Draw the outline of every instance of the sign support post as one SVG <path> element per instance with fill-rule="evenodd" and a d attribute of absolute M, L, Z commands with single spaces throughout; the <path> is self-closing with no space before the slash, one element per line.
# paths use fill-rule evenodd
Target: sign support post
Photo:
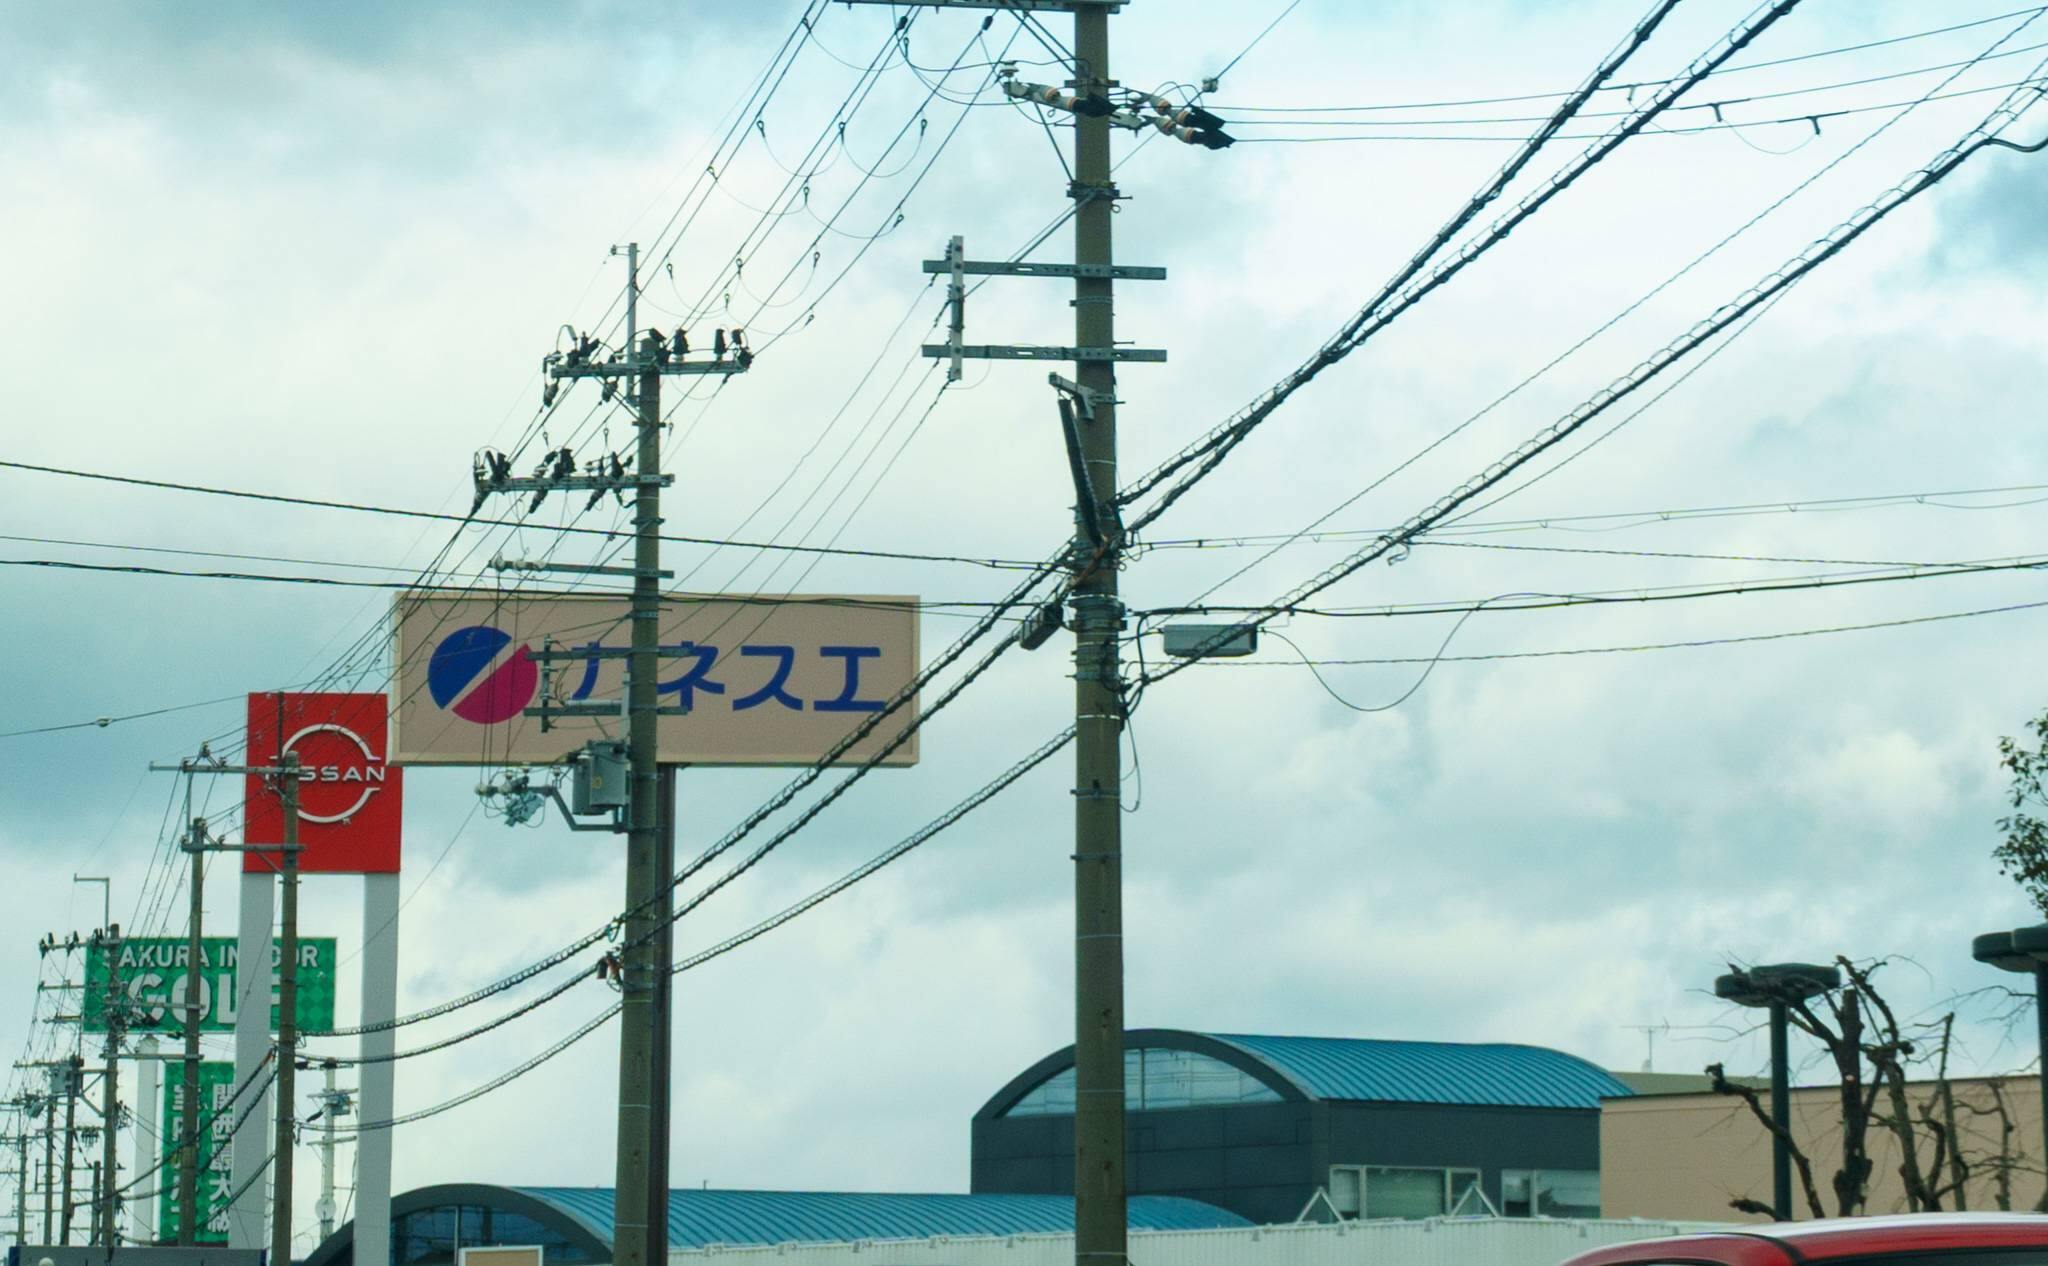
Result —
<path fill-rule="evenodd" d="M 396 873 L 364 874 L 363 920 L 365 935 L 361 966 L 361 1022 L 365 1027 L 388 1024 L 397 1018 L 400 882 Z M 392 1131 L 388 1128 L 358 1129 L 356 1139 L 357 1184 L 355 1197 L 354 1266 L 390 1266 L 390 1205 L 392 1181 Z M 360 1039 L 360 1055 L 365 1062 L 358 1066 L 358 1114 L 362 1126 L 390 1120 L 394 1114 L 394 1063 L 389 1059 L 396 1047 L 396 1030 L 388 1027 L 365 1032 Z"/>
<path fill-rule="evenodd" d="M 137 1089 L 133 1120 L 134 1129 L 135 1171 L 139 1175 L 152 1173 L 158 1169 L 158 1150 L 161 1144 L 161 1124 L 159 1120 L 159 1078 L 161 1070 L 157 1039 L 151 1034 L 138 1042 Z M 131 1197 L 132 1214 L 131 1221 L 136 1230 L 135 1240 L 151 1245 L 158 1239 L 155 1212 L 158 1202 L 148 1189 L 154 1182 L 145 1184 L 145 1190 Z"/>

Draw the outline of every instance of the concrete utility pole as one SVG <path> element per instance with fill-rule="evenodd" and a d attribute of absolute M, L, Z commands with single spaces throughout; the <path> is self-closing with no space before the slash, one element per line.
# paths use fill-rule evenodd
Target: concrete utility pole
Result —
<path fill-rule="evenodd" d="M 273 1169 L 274 1185 L 270 1261 L 288 1265 L 293 1259 L 291 1254 L 295 1110 L 293 1079 L 295 1064 L 298 937 L 298 887 L 299 761 L 295 752 L 280 752 L 275 775 L 283 812 L 283 840 L 281 850 L 279 1013 L 277 1030 L 275 1102 L 276 1112 Z M 281 723 L 278 738 L 282 744 L 284 737 Z"/>
<path fill-rule="evenodd" d="M 1075 364 L 1075 381 L 1053 375 L 1075 491 L 1076 538 L 1070 554 L 1069 627 L 1073 629 L 1076 725 L 1074 805 L 1075 927 L 1075 1252 L 1077 1266 L 1125 1266 L 1127 1245 L 1120 753 L 1126 711 L 1119 650 L 1125 615 L 1117 584 L 1123 544 L 1118 506 L 1116 362 L 1165 362 L 1165 350 L 1116 346 L 1114 281 L 1165 279 L 1164 268 L 1117 265 L 1113 247 L 1113 214 L 1120 195 L 1112 179 L 1112 130 L 1156 129 L 1189 144 L 1217 150 L 1232 143 L 1213 114 L 1122 89 L 1110 72 L 1109 20 L 1126 0 L 935 0 L 938 7 L 1006 10 L 1031 23 L 1031 10 L 1067 10 L 1074 18 L 1073 79 L 1063 88 L 1019 81 L 1010 63 L 1000 68 L 1004 94 L 1072 115 L 1076 135 L 1070 193 L 1076 204 L 1073 264 L 967 262 L 958 236 L 949 241 L 945 259 L 924 261 L 925 272 L 949 276 L 948 342 L 924 346 L 924 355 L 949 360 L 948 381 L 959 380 L 962 359 L 1070 360 Z M 965 274 L 970 274 L 1074 278 L 1075 339 L 1072 347 L 965 344 Z M 1054 612 L 1020 641 L 1027 650 L 1043 643 L 1058 623 Z"/>
<path fill-rule="evenodd" d="M 96 1219 L 102 1245 L 111 1249 L 115 1243 L 116 1184 L 119 1126 L 118 1074 L 121 1043 L 125 1028 L 127 1002 L 120 985 L 120 950 L 122 939 L 118 925 L 107 924 L 94 934 L 93 945 L 106 954 L 106 991 L 104 1010 L 106 1027 L 105 1064 L 102 1080 L 102 1156 L 99 1168 L 101 1179 L 96 1196 L 98 1207 Z"/>
<path fill-rule="evenodd" d="M 1120 750 L 1124 708 L 1119 656 L 1124 610 L 1118 593 L 1121 536 L 1112 526 L 1092 552 L 1076 551 L 1071 598 L 1076 688 L 1075 879 L 1076 1062 L 1075 1259 L 1077 1266 L 1124 1266 L 1127 1256 Z M 1079 508 L 1083 519 L 1114 523 L 1117 487 L 1113 283 L 1109 276 L 1089 276 L 1090 266 L 1112 265 L 1112 215 L 1117 194 L 1112 180 L 1108 116 L 1092 112 L 1076 114 L 1073 195 L 1076 201 L 1075 263 L 1082 272 L 1075 281 L 1076 378 L 1095 415 L 1080 431 L 1080 459 L 1096 504 Z M 1083 101 L 1104 98 L 1114 83 L 1110 75 L 1107 7 L 1075 8 L 1075 92 Z"/>
<path fill-rule="evenodd" d="M 65 1071 L 65 1100 L 64 1147 L 59 1244 L 69 1246 L 74 1206 L 74 1186 L 77 1101 L 83 1089 L 83 1060 L 75 1054 L 70 1059 Z"/>
<path fill-rule="evenodd" d="M 546 454 L 533 477 L 512 477 L 507 456 L 490 451 L 480 456 L 474 472 L 477 507 L 493 492 L 531 493 L 533 509 L 552 491 L 588 491 L 593 505 L 604 493 L 634 494 L 635 555 L 632 568 L 497 561 L 502 568 L 632 576 L 632 635 L 626 653 L 625 698 L 629 795 L 623 828 L 627 835 L 627 875 L 620 978 L 622 1002 L 613 1260 L 616 1266 L 660 1266 L 666 1259 L 670 1036 L 669 978 L 672 856 L 673 770 L 661 767 L 657 729 L 659 716 L 684 710 L 659 705 L 661 582 L 671 576 L 660 566 L 660 490 L 673 480 L 661 471 L 661 379 L 671 375 L 730 375 L 748 371 L 754 357 L 741 330 L 715 330 L 709 359 L 692 360 L 687 332 L 679 328 L 671 339 L 637 326 L 639 247 L 634 242 L 612 250 L 627 260 L 624 345 L 620 352 L 598 360 L 599 341 L 580 334 L 573 349 L 545 357 L 545 403 L 552 403 L 562 379 L 603 379 L 604 399 L 611 399 L 620 379 L 631 384 L 637 442 L 630 467 L 614 454 L 592 462 L 578 475 L 574 454 L 566 448 Z M 537 719 L 617 717 L 618 705 L 561 703 L 543 697 L 523 715 Z M 532 657 L 544 664 L 588 657 L 589 652 L 544 650 Z"/>
<path fill-rule="evenodd" d="M 187 960 L 184 982 L 183 1015 L 183 1062 L 180 1072 L 183 1108 L 181 1116 L 176 1198 L 179 1215 L 177 1242 L 182 1248 L 196 1245 L 197 1190 L 199 1159 L 199 1072 L 201 1057 L 200 1040 L 203 1006 L 201 992 L 204 975 L 203 951 L 204 857 L 208 836 L 205 820 L 193 817 L 184 842 L 190 861 Z M 187 775 L 188 808 L 190 779 Z"/>
<path fill-rule="evenodd" d="M 316 1204 L 320 1241 L 324 1243 L 333 1233 L 336 1213 L 335 1192 L 335 1175 L 336 1125 L 338 1118 L 349 1111 L 350 1093 L 336 1090 L 336 1061 L 330 1058 L 323 1061 L 324 1087 L 319 1097 L 321 1106 L 319 1117 L 322 1126 L 320 1195 Z"/>
<path fill-rule="evenodd" d="M 54 1242 L 53 1210 L 55 1127 L 55 1113 L 56 1097 L 54 1093 L 44 1101 L 45 1122 L 44 1126 L 43 1209 L 42 1242 L 46 1245 Z"/>
<path fill-rule="evenodd" d="M 270 1247 L 274 1261 L 290 1262 L 292 1163 L 295 1117 L 292 1103 L 297 991 L 300 761 L 296 753 L 280 751 L 273 765 L 229 765 L 202 746 L 198 756 L 172 765 L 150 764 L 151 771 L 253 776 L 267 779 L 281 802 L 283 826 L 281 843 L 229 845 L 208 839 L 203 821 L 196 820 L 186 846 L 193 852 L 195 881 L 201 874 L 198 857 L 204 851 L 276 853 L 282 879 L 277 947 L 279 1016 L 275 1050 L 267 1050 L 271 948 L 269 875 L 248 872 L 243 875 L 241 933 L 237 950 L 236 1108 L 232 1174 L 241 1195 L 228 1210 L 230 1247 L 255 1248 L 262 1243 L 262 1135 L 239 1129 L 239 1122 L 253 1113 L 260 1115 L 265 1097 L 251 1090 L 265 1058 L 276 1058 L 274 1097 L 276 1112 L 271 1158 L 273 1186 Z M 196 884 L 186 993 L 188 1054 L 196 1049 L 197 991 L 193 981 L 200 969 Z M 187 1099 L 183 1134 L 196 1165 L 197 1059 L 186 1063 Z M 183 1205 L 184 1233 L 195 1232 L 196 1211 Z M 284 741 L 282 721 L 283 695 L 278 694 L 280 744 Z"/>

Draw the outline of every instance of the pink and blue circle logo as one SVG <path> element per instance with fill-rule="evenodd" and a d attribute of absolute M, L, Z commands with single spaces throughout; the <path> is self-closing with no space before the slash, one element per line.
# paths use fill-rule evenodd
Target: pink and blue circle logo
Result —
<path fill-rule="evenodd" d="M 427 670 L 428 692 L 436 705 L 462 719 L 480 725 L 496 725 L 517 717 L 533 700 L 538 690 L 539 669 L 524 643 L 507 655 L 512 639 L 507 633 L 490 626 L 471 626 L 451 632 L 433 651 Z"/>

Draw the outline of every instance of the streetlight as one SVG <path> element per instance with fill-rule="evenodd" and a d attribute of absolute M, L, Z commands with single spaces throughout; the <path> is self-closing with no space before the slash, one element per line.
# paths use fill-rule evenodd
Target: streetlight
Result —
<path fill-rule="evenodd" d="M 1987 933 L 1973 939 L 1973 957 L 1980 961 L 2011 972 L 2031 974 L 2035 978 L 2038 1042 L 2043 1062 L 2042 1071 L 2044 1130 L 2048 1130 L 2048 923 L 2002 932 Z"/>
<path fill-rule="evenodd" d="M 1770 1021 L 1773 1142 L 1773 1212 L 1776 1220 L 1791 1221 L 1792 1195 L 1790 1155 L 1790 1105 L 1789 1101 L 1788 1006 L 1840 987 L 1840 972 L 1835 966 L 1797 963 L 1787 963 L 1738 969 L 1715 980 L 1715 996 L 1742 1006 L 1768 1008 Z"/>

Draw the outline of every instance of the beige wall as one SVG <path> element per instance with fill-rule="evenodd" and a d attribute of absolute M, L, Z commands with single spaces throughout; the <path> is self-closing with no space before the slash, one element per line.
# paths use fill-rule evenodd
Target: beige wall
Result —
<path fill-rule="evenodd" d="M 1648 1095 L 1603 1102 L 1601 1124 L 1602 1213 L 1604 1217 L 1697 1220 L 1761 1220 L 1731 1210 L 1729 1200 L 1740 1195 L 1768 1202 L 1772 1191 L 1770 1137 L 1738 1098 L 1709 1094 Z M 1989 1112 L 1994 1101 L 1988 1080 L 1958 1080 L 1954 1084 L 1965 1157 L 1975 1171 L 1967 1190 L 1969 1209 L 1996 1209 L 1994 1170 L 2002 1128 L 1996 1116 L 1972 1114 L 1970 1105 Z M 1815 1186 L 1828 1213 L 1836 1212 L 1831 1180 L 1840 1162 L 1839 1095 L 1834 1087 L 1815 1087 L 1793 1092 L 1793 1136 L 1813 1161 Z M 2039 1081 L 2029 1074 L 1998 1081 L 2014 1127 L 2012 1201 L 2015 1208 L 2031 1208 L 2040 1197 L 2041 1118 Z M 1867 1213 L 1897 1212 L 1905 1208 L 1896 1141 L 1890 1132 L 1873 1129 L 1869 1145 L 1874 1165 Z M 1909 1092 L 1915 1112 L 1932 1098 L 1932 1084 L 1914 1083 Z M 1794 1201 L 1801 1217 L 1810 1216 L 1794 1170 Z M 1923 1169 L 1932 1153 L 1932 1143 L 1923 1137 L 1920 1153 Z"/>

